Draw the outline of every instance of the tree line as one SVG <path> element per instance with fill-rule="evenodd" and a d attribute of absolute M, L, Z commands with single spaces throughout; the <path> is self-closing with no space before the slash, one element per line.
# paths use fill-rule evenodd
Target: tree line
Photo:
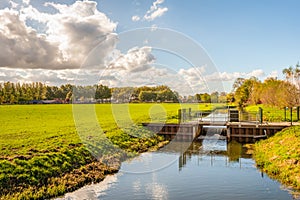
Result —
<path fill-rule="evenodd" d="M 282 71 L 287 80 L 279 80 L 276 78 L 268 78 L 262 82 L 255 77 L 247 79 L 243 78 L 237 78 L 233 85 L 233 91 L 228 94 L 224 92 L 203 93 L 181 97 L 177 92 L 172 90 L 167 86 L 163 85 L 150 87 L 149 86 L 135 87 L 122 87 L 110 88 L 104 85 L 80 86 L 76 86 L 69 84 L 58 86 L 50 86 L 40 82 L 24 83 L 18 83 L 8 82 L 0 83 L 0 104 L 21 104 L 45 102 L 50 102 L 44 100 L 56 100 L 55 103 L 68 103 L 73 101 L 75 103 L 97 103 L 111 102 L 116 103 L 139 102 L 172 102 L 195 103 L 235 103 L 238 107 L 242 108 L 250 104 L 263 104 L 280 107 L 291 107 L 300 105 L 300 66 L 298 62 L 295 67 L 291 66 Z"/>
<path fill-rule="evenodd" d="M 175 91 L 164 85 L 149 87 L 150 86 L 132 87 L 122 87 L 110 88 L 104 85 L 76 86 L 69 84 L 58 86 L 50 86 L 40 82 L 24 83 L 3 82 L 5 83 L 0 83 L 0 104 L 21 104 L 44 103 L 69 103 L 73 101 L 75 103 L 99 103 L 110 102 L 117 103 L 140 102 L 174 102 L 193 103 L 228 102 L 228 95 L 224 92 L 214 92 L 210 94 L 204 93 L 186 96 L 181 96 Z M 48 101 L 50 100 L 56 100 L 54 101 Z"/>
<path fill-rule="evenodd" d="M 104 85 L 80 86 L 76 86 L 69 84 L 58 86 L 50 86 L 40 82 L 22 83 L 5 82 L 0 84 L 0 104 L 20 104 L 52 102 L 48 100 L 56 100 L 55 103 L 68 103 L 72 101 L 80 103 L 94 102 L 95 103 L 111 102 L 112 101 L 117 103 L 132 102 L 179 102 L 179 96 L 177 92 L 172 90 L 167 86 L 162 85 L 153 87 L 141 86 L 143 87 L 132 87 L 110 88 Z"/>
<path fill-rule="evenodd" d="M 149 87 L 150 86 L 132 87 L 122 87 L 110 88 L 104 85 L 76 86 L 69 84 L 58 86 L 50 86 L 40 82 L 22 83 L 5 82 L 0 84 L 0 104 L 21 104 L 44 103 L 48 103 L 55 99 L 54 103 L 68 103 L 75 101 L 74 103 L 99 103 L 110 102 L 117 103 L 140 102 L 171 102 L 194 103 L 222 103 L 231 102 L 233 98 L 232 93 L 228 94 L 224 92 L 200 93 L 193 95 L 181 96 L 175 91 L 164 85 Z"/>
<path fill-rule="evenodd" d="M 69 84 L 59 86 L 61 87 L 53 86 L 49 86 L 44 84 L 40 82 L 24 83 L 23 84 L 19 83 L 7 82 L 3 82 L 5 83 L 0 83 L 0 104 L 16 104 L 16 103 L 20 104 L 27 103 L 31 101 L 36 101 L 48 99 L 49 100 L 57 99 L 64 100 L 70 99 L 72 94 L 72 86 Z"/>
<path fill-rule="evenodd" d="M 300 105 L 300 65 L 298 64 L 294 67 L 290 67 L 283 70 L 283 74 L 286 76 L 286 80 L 279 80 L 276 78 L 268 78 L 262 82 L 255 77 L 252 77 L 248 79 L 240 78 L 236 79 L 233 86 L 232 101 L 236 103 L 238 107 L 242 108 L 250 104 L 262 104 L 279 107 L 292 107 Z"/>

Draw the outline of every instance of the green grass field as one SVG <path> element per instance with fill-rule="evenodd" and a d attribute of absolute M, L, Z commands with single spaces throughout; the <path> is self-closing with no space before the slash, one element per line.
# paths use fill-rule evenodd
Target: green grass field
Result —
<path fill-rule="evenodd" d="M 52 149 L 62 148 L 74 143 L 81 143 L 80 138 L 77 133 L 72 110 L 72 105 L 14 105 L 12 106 L 0 106 L 0 122 L 1 126 L 0 133 L 0 148 L 1 146 L 0 156 L 4 157 L 8 156 L 23 155 L 33 151 L 48 151 Z M 120 129 L 119 125 L 115 122 L 129 115 L 133 123 L 138 124 L 144 122 L 154 121 L 167 122 L 177 122 L 177 111 L 181 106 L 178 104 L 117 104 L 97 104 L 95 107 L 98 121 L 102 129 L 106 132 L 108 136 L 113 135 L 113 132 Z M 200 106 L 197 104 L 183 104 L 183 107 L 195 109 L 211 109 L 213 105 L 205 104 Z M 90 108 L 92 105 L 79 105 L 85 109 L 85 107 Z"/>
<path fill-rule="evenodd" d="M 284 109 L 285 108 L 280 108 L 263 105 L 253 105 L 245 107 L 247 108 L 244 109 L 249 112 L 258 112 L 260 106 L 263 110 L 263 121 L 272 122 L 276 122 L 291 121 L 290 112 L 290 111 L 288 108 L 286 111 L 286 115 Z M 297 116 L 297 112 L 295 108 L 294 108 L 292 112 L 292 120 L 295 121 L 293 122 L 298 121 Z"/>
<path fill-rule="evenodd" d="M 120 160 L 131 154 L 145 151 L 163 141 L 162 137 L 154 136 L 149 133 L 131 125 L 137 125 L 143 122 L 177 122 L 177 109 L 182 108 L 191 108 L 195 110 L 209 110 L 215 106 L 208 104 L 113 104 L 98 104 L 96 105 L 54 105 L 22 105 L 0 106 L 0 195 L 0 199 L 40 199 L 53 197 L 75 189 L 93 181 L 100 181 L 104 177 L 87 172 L 91 166 L 99 168 L 95 156 L 100 160 L 105 156 L 110 155 Z M 101 175 L 117 171 L 101 165 L 100 170 L 104 170 Z"/>

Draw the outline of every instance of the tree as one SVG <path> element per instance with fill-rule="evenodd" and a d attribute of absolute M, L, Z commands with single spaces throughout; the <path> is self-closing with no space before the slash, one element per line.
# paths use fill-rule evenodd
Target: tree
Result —
<path fill-rule="evenodd" d="M 96 89 L 95 98 L 96 99 L 100 99 L 101 101 L 102 104 L 103 102 L 104 101 L 102 100 L 107 99 L 112 97 L 111 89 L 107 86 L 105 86 L 101 84 L 102 85 L 97 85 Z"/>
<path fill-rule="evenodd" d="M 157 93 L 149 91 L 141 91 L 139 95 L 139 100 L 143 102 L 152 102 L 156 100 L 157 98 Z"/>
<path fill-rule="evenodd" d="M 295 69 L 293 66 L 291 66 L 287 68 L 283 69 L 282 73 L 285 75 L 287 81 L 291 83 L 296 85 L 299 90 L 300 88 L 300 67 L 299 62 L 295 65 Z"/>
<path fill-rule="evenodd" d="M 226 96 L 226 101 L 227 103 L 231 103 L 235 102 L 234 93 L 228 93 Z"/>
<path fill-rule="evenodd" d="M 256 77 L 252 77 L 249 79 L 243 79 L 243 81 L 238 83 L 242 83 L 241 84 L 237 89 L 236 87 L 234 95 L 235 100 L 238 105 L 239 108 L 242 108 L 251 102 L 251 98 L 253 95 L 253 93 L 257 91 L 258 86 L 260 83 L 260 82 Z M 234 87 L 238 85 L 236 84 L 234 84 Z"/>
<path fill-rule="evenodd" d="M 222 92 L 219 94 L 218 101 L 221 103 L 226 103 L 227 101 L 227 96 L 226 92 Z"/>
<path fill-rule="evenodd" d="M 246 79 L 242 78 L 237 78 L 234 83 L 233 86 L 233 91 L 237 91 L 235 90 L 242 86 Z"/>
<path fill-rule="evenodd" d="M 210 103 L 211 102 L 211 98 L 209 94 L 207 93 L 203 93 L 205 94 L 200 94 L 202 102 L 205 103 Z"/>
<path fill-rule="evenodd" d="M 178 102 L 178 99 L 177 94 L 170 89 L 168 89 L 170 88 L 166 89 L 157 93 L 157 100 L 160 100 L 162 102 Z"/>
<path fill-rule="evenodd" d="M 195 95 L 197 102 L 201 102 L 201 95 L 199 94 L 197 94 Z"/>
<path fill-rule="evenodd" d="M 283 69 L 282 73 L 285 75 L 287 81 L 292 82 L 294 71 L 293 67 L 291 65 L 290 67 Z"/>
<path fill-rule="evenodd" d="M 300 68 L 299 61 L 296 65 L 295 69 L 294 70 L 294 76 L 296 84 L 299 90 L 300 90 Z"/>
<path fill-rule="evenodd" d="M 210 98 L 211 96 L 211 102 L 214 103 L 218 103 L 219 101 L 219 94 L 216 90 L 215 92 L 211 93 Z"/>

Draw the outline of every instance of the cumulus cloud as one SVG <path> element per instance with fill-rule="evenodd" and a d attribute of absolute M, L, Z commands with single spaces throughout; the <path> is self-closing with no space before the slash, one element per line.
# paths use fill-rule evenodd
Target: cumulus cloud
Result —
<path fill-rule="evenodd" d="M 149 10 L 148 10 L 144 16 L 144 20 L 145 19 L 149 21 L 152 21 L 157 18 L 161 16 L 168 11 L 168 8 L 166 7 L 160 7 L 160 3 L 161 4 L 165 1 L 163 0 L 156 0 L 152 5 Z"/>
<path fill-rule="evenodd" d="M 263 70 L 261 69 L 257 69 L 255 70 L 254 70 L 248 74 L 248 76 L 261 77 L 265 76 L 265 74 Z"/>
<path fill-rule="evenodd" d="M 192 94 L 195 93 L 208 89 L 207 87 L 207 83 L 203 76 L 206 70 L 205 71 L 205 66 L 200 66 L 202 67 L 192 67 L 188 69 L 180 69 L 177 74 L 180 78 L 181 77 L 185 86 L 179 85 L 178 84 L 177 88 L 184 93 L 191 94 L 191 90 L 193 91 Z"/>
<path fill-rule="evenodd" d="M 244 76 L 244 75 L 241 74 L 243 73 L 235 72 L 231 73 L 225 72 L 215 72 L 211 74 L 210 74 L 205 77 L 207 81 L 231 81 L 236 79 L 237 78 Z"/>
<path fill-rule="evenodd" d="M 131 20 L 132 18 L 132 21 L 139 21 L 140 19 L 140 17 L 136 15 L 132 16 Z"/>
<path fill-rule="evenodd" d="M 111 87 L 137 86 L 141 85 L 146 84 L 150 81 L 150 82 L 154 81 L 153 78 L 154 76 L 158 77 L 162 75 L 163 71 L 157 69 L 150 64 L 153 64 L 156 58 L 153 56 L 151 47 L 145 46 L 139 48 L 135 47 L 130 49 L 124 54 L 117 50 L 114 51 L 112 56 L 113 58 L 106 69 L 102 72 L 99 78 L 101 84 L 107 85 Z"/>
<path fill-rule="evenodd" d="M 188 69 L 180 69 L 179 71 L 175 71 L 172 69 L 162 65 L 155 63 L 155 58 L 152 53 L 152 48 L 145 46 L 140 48 L 136 47 L 130 49 L 124 54 L 119 52 L 115 52 L 114 59 L 108 67 L 101 74 L 99 83 L 107 85 L 110 87 L 144 86 L 145 85 L 150 86 L 163 85 L 167 85 L 178 92 L 183 95 L 192 94 L 195 92 L 203 91 L 207 88 L 205 84 L 203 84 L 203 79 L 201 79 L 201 73 L 205 72 L 205 67 L 196 67 Z"/>
<path fill-rule="evenodd" d="M 100 58 L 105 58 L 110 51 L 115 47 L 116 40 L 111 39 L 111 35 L 113 35 L 116 28 L 117 24 L 108 19 L 106 15 L 97 10 L 97 3 L 93 1 L 77 1 L 71 5 L 51 3 L 46 3 L 45 6 L 51 6 L 57 10 L 56 14 L 43 13 L 34 8 L 30 5 L 22 7 L 19 11 L 13 8 L 0 10 L 0 19 L 2 22 L 0 26 L 0 41 L 3 51 L 0 52 L 0 67 L 25 68 L 38 68 L 55 69 L 78 68 L 91 49 L 100 43 L 106 43 L 103 47 L 101 52 L 98 52 Z M 39 33 L 32 27 L 26 25 L 27 19 L 39 21 L 47 27 L 45 33 Z M 29 5 L 30 1 L 26 0 L 22 2 Z"/>
<path fill-rule="evenodd" d="M 136 47 L 129 49 L 127 53 L 125 55 L 121 54 L 114 60 L 111 63 L 108 67 L 111 71 L 111 69 L 126 70 L 130 72 L 134 72 L 143 71 L 147 70 L 149 68 L 149 64 L 154 62 L 155 61 L 155 57 L 151 54 L 151 47 L 145 46 L 140 48 Z"/>
<path fill-rule="evenodd" d="M 27 5 L 29 5 L 30 4 L 30 0 L 22 0 L 23 3 Z"/>
<path fill-rule="evenodd" d="M 78 83 L 82 85 L 91 85 L 96 84 L 100 77 L 96 75 L 99 74 L 99 71 L 86 70 L 72 69 L 57 70 L 41 69 L 29 69 L 13 68 L 4 68 L 0 68 L 0 73 L 1 81 L 19 82 L 24 83 L 35 81 L 45 83 L 49 85 L 59 85 L 69 83 L 71 84 Z"/>
<path fill-rule="evenodd" d="M 17 8 L 18 6 L 18 4 L 13 1 L 10 0 L 9 2 L 12 8 Z"/>
<path fill-rule="evenodd" d="M 145 14 L 142 19 L 144 20 L 151 21 L 155 20 L 156 18 L 160 17 L 165 14 L 168 10 L 168 8 L 166 7 L 161 7 L 161 4 L 164 3 L 164 0 L 157 0 L 153 2 L 150 8 Z M 132 21 L 137 21 L 141 20 L 141 17 L 140 17 L 136 15 L 132 16 Z"/>
<path fill-rule="evenodd" d="M 151 21 L 152 21 L 158 17 L 162 16 L 164 13 L 168 11 L 168 8 L 164 7 L 165 8 L 157 8 L 155 11 L 147 13 L 144 17 L 146 20 Z"/>
<path fill-rule="evenodd" d="M 211 74 L 205 76 L 205 79 L 208 81 L 233 81 L 237 78 L 249 78 L 253 76 L 260 78 L 263 78 L 265 75 L 264 71 L 261 69 L 257 69 L 247 73 L 237 72 L 231 72 L 233 73 L 225 72 L 215 72 Z"/>
<path fill-rule="evenodd" d="M 0 10 L 0 21 L 2 22 L 0 25 L 0 37 L 1 49 L 0 56 L 0 67 L 25 68 L 42 68 L 43 66 L 47 68 L 51 68 L 55 66 L 57 62 L 56 61 L 61 55 L 57 46 L 53 45 L 48 41 L 46 39 L 44 35 L 38 35 L 35 30 L 25 25 L 24 21 L 21 21 L 17 12 L 10 10 L 6 9 L 4 10 Z"/>

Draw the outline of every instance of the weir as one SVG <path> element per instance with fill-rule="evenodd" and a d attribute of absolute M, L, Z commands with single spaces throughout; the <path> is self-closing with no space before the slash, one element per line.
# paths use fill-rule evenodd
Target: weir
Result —
<path fill-rule="evenodd" d="M 227 131 L 227 127 L 226 126 L 216 125 L 210 126 L 204 125 L 206 126 L 202 126 L 202 131 L 200 135 L 197 139 L 217 140 L 226 140 Z"/>
<path fill-rule="evenodd" d="M 199 123 L 171 124 L 147 123 L 143 123 L 143 126 L 149 130 L 170 140 L 176 139 L 177 140 L 188 141 L 192 141 L 196 139 L 227 139 L 227 141 L 235 140 L 241 143 L 250 143 L 258 141 L 258 140 L 267 138 L 273 135 L 277 132 L 285 128 L 291 126 L 287 123 L 278 123 L 260 124 L 260 125 L 245 123 L 246 122 L 234 123 L 229 122 L 224 126 L 218 126 L 214 125 L 210 126 L 209 124 L 200 122 Z"/>
<path fill-rule="evenodd" d="M 252 143 L 258 141 L 258 140 L 267 138 L 273 135 L 277 132 L 287 127 L 291 126 L 291 124 L 286 122 L 276 123 L 262 123 L 247 121 L 240 121 L 236 119 L 236 112 L 228 113 L 221 111 L 217 110 L 203 118 L 188 122 L 164 124 L 162 123 L 143 123 L 142 125 L 149 130 L 159 135 L 163 136 L 167 139 L 181 141 L 192 141 L 198 139 L 221 139 L 229 141 L 233 140 L 242 143 Z"/>

